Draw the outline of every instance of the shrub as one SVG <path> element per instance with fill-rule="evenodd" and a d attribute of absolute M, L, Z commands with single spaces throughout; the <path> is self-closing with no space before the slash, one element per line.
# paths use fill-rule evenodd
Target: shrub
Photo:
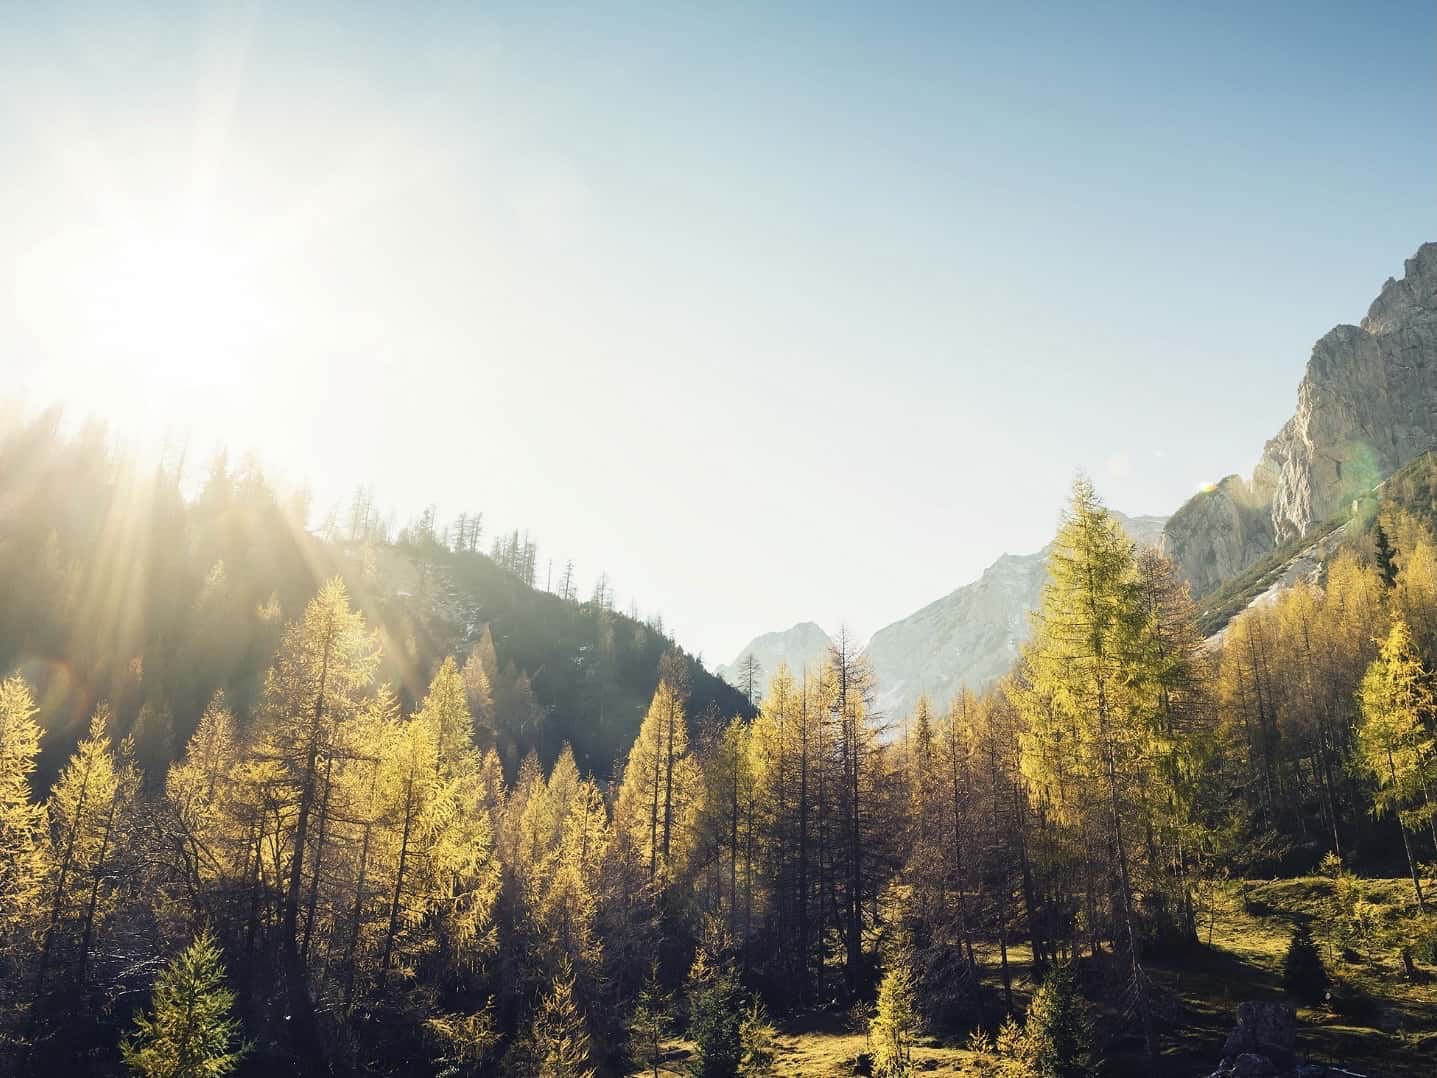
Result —
<path fill-rule="evenodd" d="M 744 1013 L 740 1023 L 740 1048 L 741 1058 L 738 1072 L 741 1078 L 764 1078 L 773 1074 L 777 1048 L 776 1031 L 760 1002 L 755 999 Z"/>

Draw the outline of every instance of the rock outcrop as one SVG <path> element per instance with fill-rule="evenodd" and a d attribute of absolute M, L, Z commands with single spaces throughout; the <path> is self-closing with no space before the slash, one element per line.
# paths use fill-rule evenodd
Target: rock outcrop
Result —
<path fill-rule="evenodd" d="M 1403 280 L 1388 279 L 1360 326 L 1338 325 L 1316 343 L 1299 389 L 1296 413 L 1267 444 L 1249 480 L 1232 477 L 1194 497 L 1171 518 L 1162 544 L 1200 596 L 1250 565 L 1275 546 L 1302 535 L 1345 508 L 1350 501 L 1437 442 L 1437 243 L 1426 243 L 1406 262 Z"/>
<path fill-rule="evenodd" d="M 1258 487 L 1240 476 L 1232 475 L 1191 498 L 1167 522 L 1161 544 L 1165 553 L 1177 563 L 1197 596 L 1209 592 L 1267 554 L 1276 544 L 1271 515 L 1271 487 Z"/>
<path fill-rule="evenodd" d="M 1237 1024 L 1225 1040 L 1222 1062 L 1209 1078 L 1361 1078 L 1352 1072 L 1299 1060 L 1296 1050 L 1297 1019 L 1293 1008 L 1284 1003 L 1248 1001 L 1238 1005 Z"/>

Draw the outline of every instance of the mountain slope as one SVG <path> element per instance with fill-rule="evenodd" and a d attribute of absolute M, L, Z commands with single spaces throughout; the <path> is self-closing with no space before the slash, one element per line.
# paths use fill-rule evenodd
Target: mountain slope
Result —
<path fill-rule="evenodd" d="M 1033 554 L 1000 556 L 976 581 L 960 587 L 909 616 L 876 632 L 866 650 L 878 682 L 878 708 L 891 719 L 908 713 L 922 693 L 941 706 L 962 684 L 978 691 L 1008 671 L 1029 631 L 1029 614 L 1037 605 L 1046 576 L 1047 547 Z M 1152 516 L 1130 517 L 1114 512 L 1132 539 L 1141 545 L 1157 542 L 1167 518 Z"/>
<path fill-rule="evenodd" d="M 877 707 L 889 718 L 897 718 L 909 712 L 921 693 L 941 705 L 963 684 L 979 690 L 1003 675 L 1011 666 L 1029 630 L 1028 615 L 1036 607 L 1046 576 L 1046 562 L 1050 546 L 1025 555 L 1003 554 L 975 580 L 876 632 L 865 649 L 878 683 Z M 803 622 L 786 631 L 762 634 L 742 649 L 733 663 L 718 670 L 730 682 L 738 677 L 738 668 L 751 653 L 760 661 L 765 685 L 781 660 L 797 671 L 823 661 L 830 639 L 816 623 Z M 1155 516 L 1130 517 L 1114 512 L 1135 543 L 1156 544 L 1167 519 Z"/>
<path fill-rule="evenodd" d="M 1219 642 L 1228 623 L 1245 609 L 1271 601 L 1298 581 L 1321 583 L 1328 561 L 1344 546 L 1371 552 L 1372 532 L 1381 513 L 1400 510 L 1430 528 L 1437 528 L 1437 451 L 1429 451 L 1411 461 L 1351 504 L 1345 511 L 1309 529 L 1306 535 L 1289 541 L 1209 593 L 1198 603 L 1198 627 L 1212 643 Z"/>
<path fill-rule="evenodd" d="M 1359 326 L 1339 325 L 1316 342 L 1299 390 L 1295 414 L 1267 444 L 1250 478 L 1230 476 L 1209 490 L 1199 493 L 1174 514 L 1164 533 L 1163 548 L 1181 569 L 1197 596 L 1204 596 L 1280 547 L 1344 511 L 1353 500 L 1437 442 L 1437 243 L 1426 243 L 1405 263 L 1403 280 L 1388 279 Z"/>
<path fill-rule="evenodd" d="M 591 603 L 578 604 L 530 587 L 481 553 L 457 553 L 431 542 L 326 542 L 305 531 L 303 507 L 283 499 L 253 466 L 231 471 L 219 460 L 195 499 L 183 498 L 176 474 L 127 461 L 93 428 L 69 437 L 55 412 L 29 420 L 0 418 L 0 650 L 0 678 L 21 672 L 35 691 L 45 735 L 38 781 L 48 782 L 84 731 L 96 702 L 108 701 L 119 733 L 136 730 L 142 711 L 152 715 L 139 749 L 144 764 L 157 773 L 184 747 L 207 703 L 218 689 L 244 725 L 262 707 L 264 679 L 285 623 L 299 616 L 325 578 L 343 576 L 353 602 L 379 636 L 383 659 L 376 680 L 391 684 L 406 709 L 421 698 L 438 663 L 451 653 L 463 662 L 477 642 L 492 640 L 492 714 L 484 737 L 498 746 L 511 770 L 532 749 L 549 765 L 568 740 L 581 767 L 607 778 L 629 749 L 658 679 L 660 657 L 678 645 L 647 625 Z M 742 695 L 684 655 L 695 721 L 711 710 L 725 717 L 749 710 Z"/>

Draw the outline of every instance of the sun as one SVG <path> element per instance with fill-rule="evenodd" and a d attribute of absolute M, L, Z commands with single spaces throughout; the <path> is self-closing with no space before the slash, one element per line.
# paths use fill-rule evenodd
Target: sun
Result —
<path fill-rule="evenodd" d="M 252 327 L 256 307 L 239 252 L 219 240 L 212 229 L 193 227 L 159 229 L 129 236 L 102 257 L 93 279 L 93 328 L 100 345 L 145 364 L 150 373 L 193 381 L 209 381 L 237 360 L 236 348 Z"/>

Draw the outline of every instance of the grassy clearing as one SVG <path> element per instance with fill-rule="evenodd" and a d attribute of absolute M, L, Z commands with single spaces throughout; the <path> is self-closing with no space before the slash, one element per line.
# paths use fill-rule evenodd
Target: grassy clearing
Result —
<path fill-rule="evenodd" d="M 1230 887 L 1214 904 L 1213 917 L 1201 923 L 1206 945 L 1177 956 L 1151 956 L 1148 967 L 1159 992 L 1161 1012 L 1157 1067 L 1150 1066 L 1131 1039 L 1106 1045 L 1104 1075 L 1207 1075 L 1215 1067 L 1239 1002 L 1250 999 L 1283 1000 L 1282 965 L 1294 924 L 1302 917 L 1318 919 L 1328 914 L 1333 895 L 1333 882 L 1320 876 L 1267 882 L 1240 882 Z M 1330 974 L 1369 1003 L 1362 1015 L 1337 1016 L 1323 1009 L 1300 1008 L 1299 1052 L 1315 1061 L 1336 1062 L 1359 1073 L 1390 1078 L 1431 1078 L 1437 1068 L 1437 977 L 1430 962 L 1418 961 L 1427 983 L 1408 983 L 1391 953 L 1358 949 L 1347 958 L 1325 944 L 1321 950 Z M 866 1047 L 864 1035 L 852 1031 L 840 1015 L 804 1015 L 782 1024 L 778 1073 L 787 1076 L 835 1076 L 852 1074 L 852 1060 Z M 962 1075 L 971 1056 L 960 1047 L 924 1039 L 914 1054 L 922 1074 Z M 1414 900 L 1410 880 L 1364 880 L 1367 896 L 1391 923 Z M 1032 991 L 1029 951 L 1021 946 L 1010 948 L 1016 1007 L 1025 1008 Z M 982 953 L 986 986 L 1000 1000 L 996 947 Z M 1104 1019 L 1116 1020 L 1120 1014 L 1114 1001 L 1098 999 L 1097 1008 Z M 681 1060 L 674 1060 L 672 1074 L 683 1073 Z M 995 1026 L 1002 1014 L 992 1014 L 986 1022 Z"/>
<path fill-rule="evenodd" d="M 809 1014 L 785 1023 L 778 1038 L 778 1054 L 775 1073 L 786 1078 L 851 1075 L 855 1057 L 868 1049 L 867 1038 L 861 1033 L 853 1032 L 841 1015 Z M 960 1048 L 945 1045 L 935 1039 L 923 1038 L 913 1052 L 916 1066 L 920 1073 L 941 1076 L 963 1075 L 971 1054 Z M 688 1077 L 686 1066 L 692 1045 L 680 1039 L 668 1044 L 670 1058 L 659 1073 L 664 1078 Z"/>

